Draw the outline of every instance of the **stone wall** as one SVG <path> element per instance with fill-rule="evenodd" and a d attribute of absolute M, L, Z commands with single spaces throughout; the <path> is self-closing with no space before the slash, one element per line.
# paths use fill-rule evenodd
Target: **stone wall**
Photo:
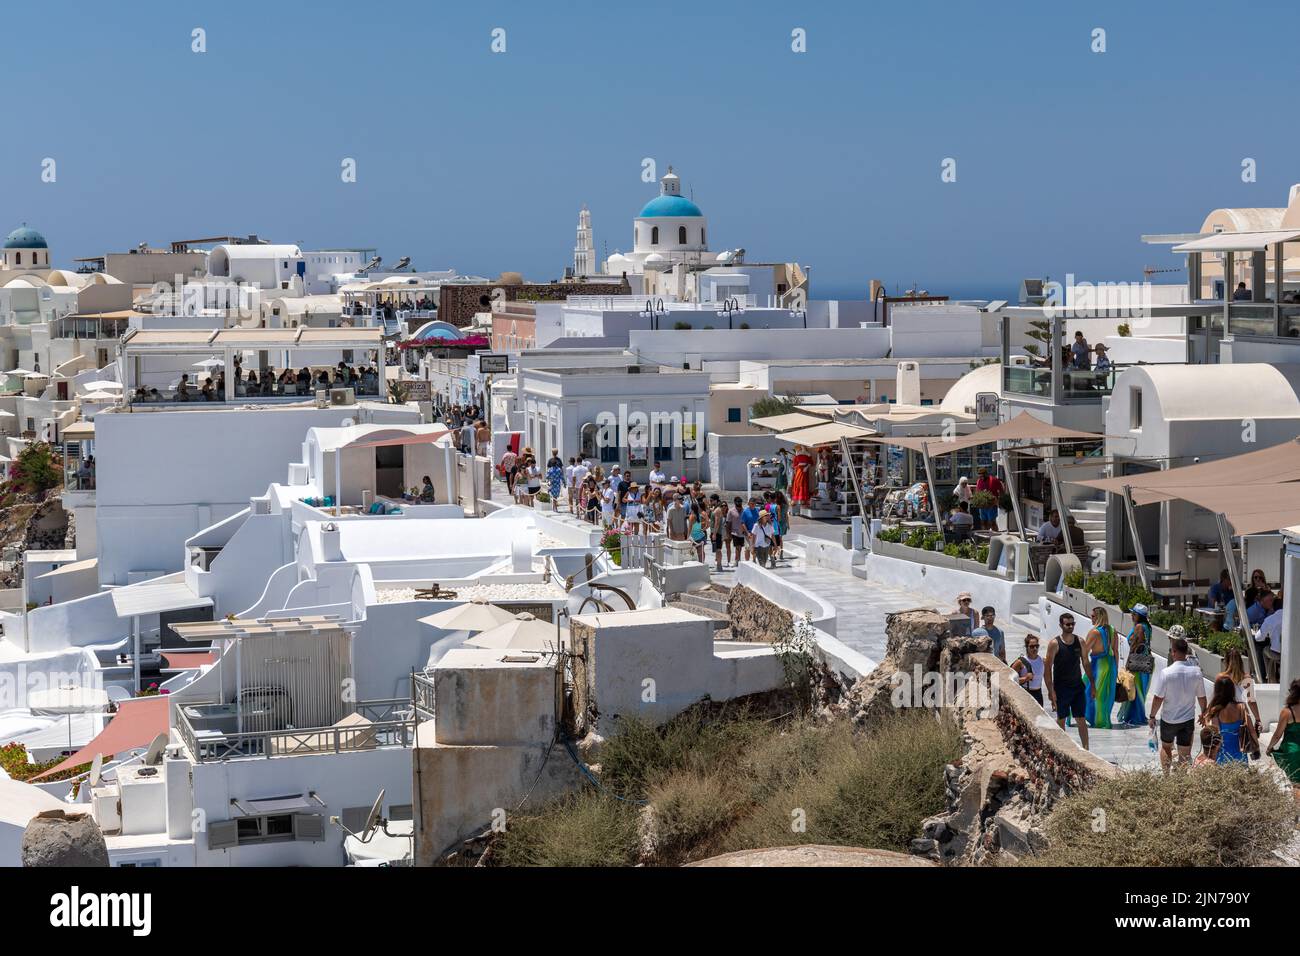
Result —
<path fill-rule="evenodd" d="M 922 834 L 913 843 L 913 852 L 939 862 L 963 865 L 984 865 L 1000 855 L 1021 857 L 1045 845 L 1041 824 L 1058 800 L 1119 772 L 1115 767 L 1080 748 L 1012 677 L 1008 667 L 990 653 L 990 639 L 950 635 L 948 618 L 930 610 L 910 610 L 888 615 L 886 657 L 877 669 L 847 688 L 826 668 L 815 691 L 815 710 L 821 718 L 843 717 L 863 726 L 904 706 L 918 706 L 952 715 L 963 731 L 963 756 L 945 770 L 946 810 L 924 822 Z M 945 689 L 937 700 L 916 683 L 932 680 L 934 686 Z"/>
<path fill-rule="evenodd" d="M 601 283 L 581 282 L 527 283 L 510 285 L 499 283 L 471 284 L 443 284 L 440 289 L 438 319 L 462 328 L 470 324 L 477 313 L 490 311 L 494 290 L 501 289 L 507 302 L 520 301 L 563 301 L 570 295 L 592 295 L 605 296 L 628 295 L 631 290 L 626 278 L 612 279 Z"/>
<path fill-rule="evenodd" d="M 793 614 L 744 585 L 737 585 L 731 589 L 727 604 L 727 612 L 730 619 L 730 639 L 745 642 L 773 643 L 791 632 L 794 621 Z"/>

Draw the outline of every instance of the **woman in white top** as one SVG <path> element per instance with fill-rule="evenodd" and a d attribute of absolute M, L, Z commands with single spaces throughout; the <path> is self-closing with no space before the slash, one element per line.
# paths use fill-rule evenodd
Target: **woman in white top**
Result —
<path fill-rule="evenodd" d="M 536 459 L 530 458 L 526 471 L 527 489 L 527 504 L 532 505 L 535 496 L 541 488 L 542 481 L 540 468 L 537 463 Z"/>
<path fill-rule="evenodd" d="M 601 506 L 603 522 L 606 528 L 610 526 L 614 523 L 614 515 L 616 496 L 608 480 L 603 483 L 601 491 Z"/>
<path fill-rule="evenodd" d="M 642 533 L 641 523 L 642 501 L 642 492 L 636 482 L 629 483 L 629 489 L 625 501 L 625 518 L 632 528 L 632 533 L 638 535 Z"/>
<path fill-rule="evenodd" d="M 960 502 L 964 502 L 969 506 L 973 494 L 967 477 L 962 475 L 959 479 L 955 492 L 957 497 Z"/>

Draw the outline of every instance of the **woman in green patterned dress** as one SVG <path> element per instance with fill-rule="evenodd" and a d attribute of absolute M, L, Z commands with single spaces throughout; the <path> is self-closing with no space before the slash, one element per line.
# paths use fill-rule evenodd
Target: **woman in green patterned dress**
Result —
<path fill-rule="evenodd" d="M 1291 782 L 1295 799 L 1300 804 L 1300 715 L 1296 712 L 1300 704 L 1300 678 L 1291 682 L 1286 698 L 1286 705 L 1280 712 L 1276 728 L 1268 746 L 1268 751 Z"/>
<path fill-rule="evenodd" d="M 1094 627 L 1087 635 L 1085 645 L 1089 654 L 1090 668 L 1090 692 L 1087 702 L 1086 719 L 1090 728 L 1111 729 L 1111 713 L 1114 706 L 1118 674 L 1117 663 L 1117 635 L 1108 622 L 1108 612 L 1103 606 L 1096 606 L 1091 616 Z"/>

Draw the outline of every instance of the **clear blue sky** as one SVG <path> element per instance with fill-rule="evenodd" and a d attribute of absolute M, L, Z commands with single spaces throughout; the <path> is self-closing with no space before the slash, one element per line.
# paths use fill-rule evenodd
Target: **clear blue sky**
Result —
<path fill-rule="evenodd" d="M 871 276 L 899 289 L 916 282 L 934 292 L 1009 295 L 1022 275 L 1137 280 L 1144 264 L 1178 265 L 1169 253 L 1140 244 L 1140 233 L 1194 230 L 1215 206 L 1278 206 L 1300 176 L 1300 126 L 1292 113 L 1300 7 L 1294 2 L 998 2 L 790 3 L 386 2 L 70 3 L 5 4 L 3 64 L 7 101 L 0 145 L 0 234 L 23 220 L 45 232 L 57 261 L 193 236 L 249 232 L 310 247 L 377 246 L 388 262 L 407 253 L 419 267 L 553 279 L 570 260 L 578 208 L 591 207 L 598 252 L 631 246 L 631 218 L 658 187 L 640 181 L 642 157 L 675 166 L 709 218 L 712 248 L 746 247 L 751 259 L 794 259 L 812 267 L 814 295 L 862 295 Z M 342 158 L 357 159 L 358 182 L 340 181 Z M 57 183 L 39 181 L 44 157 L 57 159 Z M 1242 158 L 1258 161 L 1257 183 L 1241 182 Z M 208 53 L 190 52 L 194 27 L 206 29 Z M 957 182 L 939 181 L 944 157 L 957 159 Z M 807 29 L 807 53 L 790 52 L 795 27 Z M 494 27 L 507 30 L 505 54 L 489 51 Z M 1107 53 L 1089 49 L 1095 27 L 1106 29 Z"/>

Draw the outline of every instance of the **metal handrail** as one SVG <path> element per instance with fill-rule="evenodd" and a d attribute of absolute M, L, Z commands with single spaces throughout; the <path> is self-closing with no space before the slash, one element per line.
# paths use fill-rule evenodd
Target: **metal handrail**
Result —
<path fill-rule="evenodd" d="M 415 715 L 374 720 L 364 725 L 315 727 L 273 731 L 213 735 L 199 740 L 182 706 L 176 706 L 174 726 L 195 762 L 287 756 L 298 754 L 341 753 L 373 749 L 386 746 L 412 746 L 414 739 Z M 391 714 L 410 706 L 411 700 L 402 698 L 358 703 L 356 712 L 365 717 L 366 713 Z"/>

